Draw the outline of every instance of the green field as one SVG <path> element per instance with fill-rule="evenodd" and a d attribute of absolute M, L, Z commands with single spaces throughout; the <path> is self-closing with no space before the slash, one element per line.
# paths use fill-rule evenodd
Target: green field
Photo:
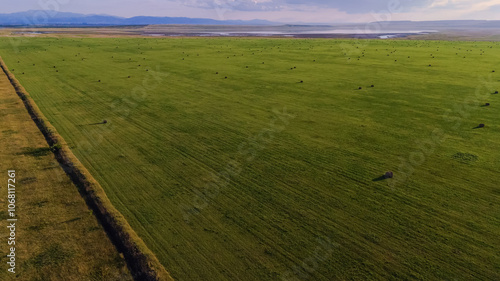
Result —
<path fill-rule="evenodd" d="M 112 201 L 176 280 L 500 280 L 500 173 L 500 94 L 493 93 L 500 88 L 500 45 L 495 42 L 320 40 L 222 38 L 16 38 L 14 49 L 9 38 L 1 38 L 0 54 L 77 156 L 104 188 Z M 387 171 L 394 171 L 394 179 L 384 180 L 380 177 Z M 474 128 L 483 122 L 486 128 Z"/>
<path fill-rule="evenodd" d="M 0 172 L 0 202 L 2 206 L 0 213 L 0 239 L 2 243 L 0 250 L 0 281 L 62 281 L 132 281 L 132 276 L 128 271 L 125 261 L 111 242 L 93 214 L 88 208 L 77 188 L 59 165 L 42 134 L 34 122 L 2 69 L 0 67 Z M 7 219 L 16 219 L 14 229 L 8 227 L 14 222 Z M 13 213 L 7 205 L 16 204 Z M 7 172 L 15 169 L 15 173 Z"/>

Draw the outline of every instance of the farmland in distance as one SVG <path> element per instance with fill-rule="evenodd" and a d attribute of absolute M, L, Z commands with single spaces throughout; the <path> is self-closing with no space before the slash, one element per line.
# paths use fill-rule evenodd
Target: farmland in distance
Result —
<path fill-rule="evenodd" d="M 500 93 L 500 69 L 496 69 L 500 48 L 496 42 L 480 42 L 210 38 L 25 38 L 13 40 L 1 38 L 0 55 L 82 162 L 100 183 L 111 200 L 176 280 L 276 280 L 293 277 L 314 280 L 359 279 L 369 280 L 434 279 L 500 279 L 500 241 L 499 169 L 500 165 Z M 384 180 L 381 176 L 390 169 L 395 178 Z"/>

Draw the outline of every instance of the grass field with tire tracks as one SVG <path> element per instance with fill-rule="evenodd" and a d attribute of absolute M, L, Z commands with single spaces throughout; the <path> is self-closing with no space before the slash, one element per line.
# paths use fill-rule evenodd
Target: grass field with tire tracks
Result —
<path fill-rule="evenodd" d="M 500 207 L 499 203 L 500 133 L 500 76 L 500 44 L 489 42 L 407 41 L 399 40 L 322 40 L 218 38 L 21 38 L 14 49 L 6 37 L 0 40 L 0 55 L 82 162 L 103 187 L 109 198 L 176 280 L 297 280 L 344 280 L 348 279 L 369 280 L 436 279 L 443 280 L 500 279 Z M 385 180 L 380 177 L 387 171 L 394 171 L 394 178 Z"/>

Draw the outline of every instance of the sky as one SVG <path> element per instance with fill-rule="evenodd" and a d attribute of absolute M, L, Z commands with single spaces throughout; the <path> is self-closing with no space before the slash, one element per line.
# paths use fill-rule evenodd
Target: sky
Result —
<path fill-rule="evenodd" d="M 239 19 L 243 20 L 260 19 L 288 23 L 332 23 L 355 22 L 369 22 L 385 20 L 412 20 L 416 21 L 431 20 L 464 20 L 468 19 L 487 20 L 500 20 L 500 0 L 84 0 L 16 0 L 0 7 L 0 13 L 8 13 L 32 10 L 50 10 L 88 14 L 105 14 L 125 17 L 142 16 L 160 16 L 210 18 L 220 20 L 230 20 Z"/>

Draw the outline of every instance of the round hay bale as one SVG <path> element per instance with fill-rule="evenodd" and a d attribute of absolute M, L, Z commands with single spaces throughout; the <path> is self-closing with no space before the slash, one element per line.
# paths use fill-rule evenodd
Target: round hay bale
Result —
<path fill-rule="evenodd" d="M 109 122 L 107 120 L 103 120 L 102 122 L 103 124 L 107 124 Z"/>
<path fill-rule="evenodd" d="M 485 103 L 485 106 L 490 106 L 490 103 Z"/>
<path fill-rule="evenodd" d="M 478 127 L 480 128 L 484 128 L 485 126 L 485 124 L 479 124 Z"/>
<path fill-rule="evenodd" d="M 385 173 L 384 178 L 386 179 L 393 178 L 393 176 L 394 176 L 392 171 L 389 171 Z"/>
<path fill-rule="evenodd" d="M 361 87 L 357 88 L 360 90 L 363 88 Z"/>

